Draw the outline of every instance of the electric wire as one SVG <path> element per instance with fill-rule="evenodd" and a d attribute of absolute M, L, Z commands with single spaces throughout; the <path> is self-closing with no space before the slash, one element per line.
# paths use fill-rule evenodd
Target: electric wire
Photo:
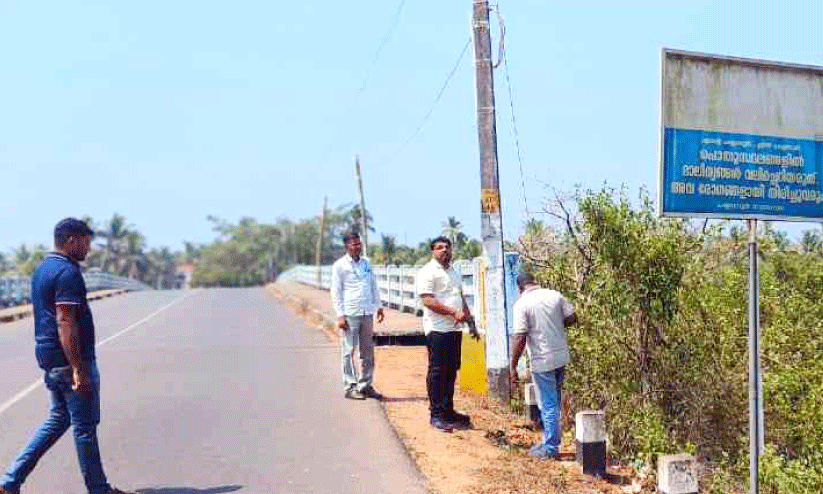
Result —
<path fill-rule="evenodd" d="M 398 25 L 406 0 L 401 0 L 392 18 L 388 29 L 381 39 L 377 49 L 360 85 L 353 98 L 344 115 L 333 134 L 332 139 L 321 154 L 320 166 L 324 165 L 333 149 L 336 142 L 344 127 L 344 122 L 348 121 L 356 106 L 360 96 L 364 93 L 373 70 L 377 64 L 381 54 L 391 38 Z"/>
<path fill-rule="evenodd" d="M 497 12 L 500 28 L 500 52 L 498 66 L 502 61 L 506 82 L 510 106 L 511 124 L 511 131 L 513 135 L 519 165 L 520 177 L 520 185 L 524 207 L 527 217 L 531 219 L 531 214 L 529 210 L 526 191 L 522 152 L 520 144 L 519 134 L 517 126 L 513 96 L 512 86 L 510 78 L 507 53 L 504 47 L 505 29 L 505 25 L 503 17 L 498 8 Z"/>
<path fill-rule="evenodd" d="M 388 159 L 384 161 L 385 166 L 392 163 L 421 132 L 429 120 L 445 92 L 451 80 L 457 71 L 471 44 L 471 36 L 466 42 L 455 63 L 438 92 L 432 104 L 419 125 L 411 135 Z"/>

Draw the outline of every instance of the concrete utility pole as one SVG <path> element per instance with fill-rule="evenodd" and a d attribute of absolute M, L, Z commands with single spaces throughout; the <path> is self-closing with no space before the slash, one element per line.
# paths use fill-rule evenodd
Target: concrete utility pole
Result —
<path fill-rule="evenodd" d="M 359 156 L 355 156 L 355 163 L 356 179 L 358 183 L 358 187 L 360 203 L 361 219 L 361 230 L 360 234 L 364 252 L 367 257 L 368 253 L 368 238 L 367 221 L 364 197 L 362 179 L 360 165 Z"/>
<path fill-rule="evenodd" d="M 322 260 L 321 256 L 322 250 L 323 238 L 325 229 L 327 210 L 327 195 L 324 198 L 318 237 L 316 249 L 316 256 L 317 282 L 318 287 L 322 287 L 322 281 L 321 264 Z"/>
<path fill-rule="evenodd" d="M 496 132 L 496 123 L 493 80 L 492 53 L 489 22 L 489 6 L 487 0 L 473 0 L 473 24 L 476 77 L 477 112 L 481 174 L 481 229 L 483 266 L 486 270 L 484 292 L 486 312 L 486 352 L 487 382 L 489 394 L 508 406 L 510 397 L 509 374 L 508 368 L 509 354 L 504 273 L 504 259 Z"/>

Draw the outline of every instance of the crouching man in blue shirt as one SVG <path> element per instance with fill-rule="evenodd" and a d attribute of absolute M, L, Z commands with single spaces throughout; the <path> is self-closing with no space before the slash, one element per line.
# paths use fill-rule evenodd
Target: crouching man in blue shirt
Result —
<path fill-rule="evenodd" d="M 66 218 L 57 224 L 54 231 L 55 251 L 47 256 L 36 270 L 32 279 L 32 296 L 35 324 L 35 351 L 38 364 L 45 372 L 44 382 L 51 395 L 51 414 L 41 425 L 27 445 L 8 469 L 0 484 L 0 494 L 16 494 L 38 461 L 72 425 L 80 468 L 89 494 L 128 494 L 109 485 L 102 467 L 97 438 L 97 428 L 100 418 L 100 380 L 95 357 L 95 336 L 92 315 L 87 302 L 85 285 L 78 262 L 84 260 L 88 254 L 93 231 L 82 221 L 72 218 Z"/>

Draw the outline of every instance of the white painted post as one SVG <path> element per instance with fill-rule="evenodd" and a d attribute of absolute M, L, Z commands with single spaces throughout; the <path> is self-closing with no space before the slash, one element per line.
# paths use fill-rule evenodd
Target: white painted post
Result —
<path fill-rule="evenodd" d="M 536 386 L 534 383 L 527 383 L 524 387 L 525 402 L 529 418 L 536 429 L 543 429 L 541 412 L 540 412 Z"/>
<path fill-rule="evenodd" d="M 606 443 L 605 420 L 605 411 L 581 411 L 576 414 L 575 427 L 577 458 L 577 462 L 582 464 L 584 474 L 602 478 L 606 478 Z"/>
<path fill-rule="evenodd" d="M 662 494 L 698 494 L 698 484 L 697 465 L 694 457 L 686 454 L 662 456 L 658 458 L 658 492 Z"/>
<path fill-rule="evenodd" d="M 387 297 L 389 304 L 393 306 L 396 305 L 396 298 L 394 294 L 394 289 L 396 285 L 393 281 L 394 272 L 393 267 L 387 266 L 385 271 L 386 279 L 387 293 Z"/>
<path fill-rule="evenodd" d="M 406 286 L 405 273 L 405 266 L 402 265 L 397 268 L 399 273 L 399 279 L 400 301 L 398 310 L 399 309 L 402 313 L 405 309 L 406 303 L 405 284 Z"/>

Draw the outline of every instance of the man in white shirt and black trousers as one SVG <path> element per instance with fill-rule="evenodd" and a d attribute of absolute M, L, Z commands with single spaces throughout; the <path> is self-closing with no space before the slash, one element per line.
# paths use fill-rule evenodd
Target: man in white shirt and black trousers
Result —
<path fill-rule="evenodd" d="M 451 266 L 452 254 L 451 240 L 439 236 L 430 242 L 432 257 L 431 261 L 421 268 L 417 276 L 417 292 L 424 307 L 423 323 L 427 341 L 428 356 L 427 388 L 430 404 L 430 423 L 432 427 L 443 432 L 451 432 L 455 429 L 467 429 L 471 427 L 469 416 L 456 412 L 453 405 L 454 390 L 457 373 L 461 363 L 462 323 L 468 323 L 472 337 L 479 339 L 474 322 L 463 295 L 460 277 Z"/>
<path fill-rule="evenodd" d="M 377 283 L 368 260 L 361 257 L 362 245 L 359 234 L 354 231 L 343 236 L 347 253 L 332 265 L 331 297 L 337 317 L 337 325 L 343 333 L 341 340 L 342 370 L 345 393 L 346 398 L 358 400 L 369 398 L 382 399 L 382 395 L 376 391 L 372 385 L 375 364 L 374 355 L 373 326 L 373 317 L 374 313 L 379 323 L 384 319 Z M 355 368 L 353 357 L 354 349 L 359 347 L 360 365 L 359 378 Z"/>

